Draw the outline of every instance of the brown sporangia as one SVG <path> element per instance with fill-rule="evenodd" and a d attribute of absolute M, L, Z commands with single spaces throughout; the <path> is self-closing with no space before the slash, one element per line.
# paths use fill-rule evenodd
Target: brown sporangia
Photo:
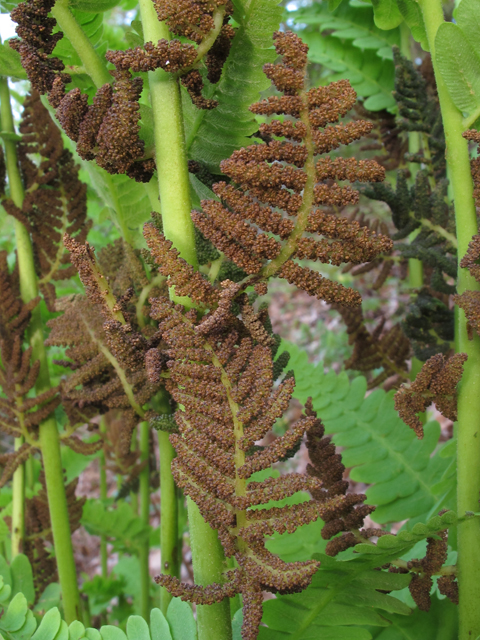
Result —
<path fill-rule="evenodd" d="M 410 342 L 403 332 L 400 324 L 393 325 L 390 329 L 384 331 L 385 319 L 381 320 L 372 332 L 367 329 L 361 307 L 355 308 L 347 308 L 340 305 L 335 305 L 335 309 L 339 312 L 346 326 L 349 338 L 348 343 L 354 347 L 352 355 L 345 362 L 345 368 L 362 371 L 366 375 L 374 370 L 383 369 L 380 373 L 369 379 L 368 388 L 371 389 L 383 383 L 391 376 L 395 376 L 393 383 L 397 385 L 402 381 L 408 378 L 408 365 L 407 361 L 411 354 Z"/>
<path fill-rule="evenodd" d="M 274 119 L 260 126 L 261 137 L 270 141 L 252 145 L 234 152 L 231 157 L 220 164 L 223 172 L 234 184 L 217 183 L 212 188 L 221 201 L 207 200 L 202 202 L 203 212 L 192 211 L 194 223 L 214 245 L 255 281 L 256 276 L 268 277 L 276 274 L 321 299 L 354 307 L 360 303 L 359 294 L 325 278 L 316 271 L 300 265 L 296 260 L 308 259 L 338 265 L 344 262 L 364 263 L 374 259 L 378 254 L 390 251 L 392 244 L 389 238 L 373 232 L 357 223 L 324 211 L 318 206 L 354 203 L 358 201 L 358 192 L 349 185 L 341 186 L 336 181 L 376 181 L 384 179 L 384 169 L 374 161 L 357 161 L 353 158 L 332 158 L 324 154 L 360 138 L 371 130 L 371 124 L 364 121 L 343 124 L 338 122 L 355 103 L 356 95 L 346 80 L 306 91 L 305 86 L 305 72 L 308 48 L 294 33 L 278 33 L 274 36 L 277 53 L 283 56 L 283 63 L 264 65 L 265 73 L 283 95 L 270 97 L 251 106 L 252 112 L 268 116 L 284 114 L 290 117 L 283 120 Z"/>
<path fill-rule="evenodd" d="M 87 222 L 86 187 L 78 178 L 79 167 L 74 163 L 72 154 L 64 148 L 60 131 L 41 102 L 40 95 L 35 89 L 25 98 L 20 129 L 22 138 L 17 147 L 17 151 L 25 190 L 25 197 L 21 208 L 17 207 L 11 199 L 3 199 L 3 205 L 8 213 L 24 224 L 31 236 L 40 289 L 44 296 L 49 310 L 53 312 L 55 301 L 55 281 L 71 278 L 77 270 L 70 263 L 62 238 L 64 232 L 74 235 L 79 242 L 84 242 L 91 224 Z"/>
<path fill-rule="evenodd" d="M 425 411 L 433 401 L 437 408 L 444 416 L 453 421 L 457 420 L 457 396 L 456 389 L 463 372 L 463 366 L 468 356 L 463 353 L 457 353 L 447 359 L 443 354 L 437 354 L 427 360 L 413 382 L 409 385 L 403 384 L 395 395 L 395 407 L 403 421 L 413 429 L 419 438 L 423 438 L 423 425 L 417 414 Z"/>

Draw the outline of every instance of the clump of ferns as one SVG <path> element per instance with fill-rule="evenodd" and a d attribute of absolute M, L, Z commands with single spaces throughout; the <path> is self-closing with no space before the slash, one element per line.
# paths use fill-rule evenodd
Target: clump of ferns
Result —
<path fill-rule="evenodd" d="M 355 95 L 347 81 L 307 91 L 305 87 L 306 47 L 293 33 L 276 33 L 276 51 L 283 56 L 283 63 L 265 66 L 265 72 L 284 95 L 273 96 L 250 107 L 255 113 L 288 115 L 284 120 L 273 120 L 261 126 L 261 134 L 275 139 L 239 150 L 222 163 L 222 170 L 233 182 L 212 185 L 219 200 L 202 201 L 203 212 L 191 212 L 197 228 L 246 275 L 239 283 L 224 279 L 217 288 L 181 259 L 153 222 L 146 225 L 144 232 L 152 257 L 178 297 L 189 296 L 192 306 L 189 311 L 165 298 L 151 298 L 151 316 L 157 323 L 162 342 L 146 353 L 146 366 L 150 380 L 166 379 L 165 386 L 179 406 L 175 415 L 179 433 L 170 436 L 177 453 L 172 470 L 177 483 L 197 504 L 205 520 L 218 531 L 227 556 L 236 558 L 237 568 L 226 572 L 224 583 L 204 587 L 183 585 L 173 576 L 160 576 L 157 581 L 177 596 L 205 605 L 241 592 L 244 603 L 243 639 L 256 639 L 261 618 L 262 590 L 284 593 L 305 589 L 318 567 L 318 562 L 285 563 L 265 549 L 264 536 L 293 530 L 320 517 L 332 523 L 330 536 L 359 524 L 372 507 L 361 508 L 365 496 L 347 497 L 345 483 L 318 477 L 291 474 L 258 482 L 252 476 L 283 458 L 307 432 L 319 428 L 319 422 L 309 405 L 297 424 L 261 451 L 253 446 L 264 437 L 287 408 L 295 385 L 293 377 L 287 375 L 276 387 L 272 351 L 276 346 L 260 312 L 256 312 L 245 290 L 253 284 L 258 295 L 266 293 L 268 278 L 278 275 L 321 299 L 350 306 L 359 305 L 361 296 L 295 261 L 307 258 L 337 265 L 347 261 L 363 262 L 392 247 L 390 239 L 362 228 L 359 224 L 320 210 L 319 205 L 358 201 L 358 193 L 350 186 L 341 186 L 333 180 L 383 180 L 384 170 L 374 161 L 331 159 L 326 152 L 357 139 L 370 130 L 368 122 L 334 124 L 353 106 Z M 320 498 L 292 507 L 261 509 L 261 505 L 293 494 L 307 489 Z"/>
<path fill-rule="evenodd" d="M 23 66 L 34 89 L 41 94 L 47 93 L 50 104 L 55 108 L 57 117 L 65 133 L 77 143 L 77 151 L 84 160 L 95 160 L 97 164 L 110 173 L 124 173 L 139 182 L 149 182 L 155 169 L 153 150 L 145 148 L 145 143 L 140 137 L 140 111 L 139 100 L 143 85 L 142 77 L 133 74 L 161 69 L 180 78 L 196 106 L 201 109 L 214 109 L 218 102 L 202 97 L 204 77 L 212 84 L 219 82 L 223 65 L 228 55 L 235 30 L 228 22 L 234 9 L 230 0 L 156 0 L 155 7 L 159 20 L 166 21 L 170 30 L 177 35 L 194 43 L 162 39 L 157 43 L 147 42 L 144 46 L 124 51 L 108 51 L 105 58 L 116 67 L 111 73 L 115 81 L 99 87 L 90 105 L 88 96 L 77 87 L 67 92 L 65 87 L 72 82 L 71 76 L 64 72 L 64 64 L 57 58 L 51 55 L 55 46 L 64 34 L 60 31 L 53 33 L 57 21 L 48 15 L 54 4 L 52 0 L 27 0 L 18 5 L 11 13 L 12 20 L 17 23 L 16 33 L 20 37 L 10 40 L 10 46 L 19 52 Z M 207 73 L 201 73 L 203 64 Z"/>

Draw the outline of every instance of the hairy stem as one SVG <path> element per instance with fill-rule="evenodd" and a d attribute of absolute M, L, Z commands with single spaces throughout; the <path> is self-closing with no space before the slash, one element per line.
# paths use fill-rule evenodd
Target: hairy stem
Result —
<path fill-rule="evenodd" d="M 419 0 L 426 27 L 435 74 L 446 139 L 448 170 L 454 197 L 459 258 L 463 257 L 473 236 L 478 231 L 467 141 L 462 138 L 463 126 L 462 115 L 455 106 L 436 64 L 435 39 L 438 28 L 444 21 L 441 0 Z M 478 419 L 480 412 L 480 340 L 477 335 L 472 341 L 468 340 L 464 310 L 458 310 L 455 329 L 457 350 L 468 355 L 458 393 L 457 496 L 457 508 L 460 515 L 477 508 L 480 485 L 480 453 Z M 480 635 L 480 523 L 474 518 L 461 522 L 458 527 L 458 577 L 460 601 L 459 606 L 459 640 L 466 640 Z M 460 295 L 466 290 L 480 290 L 480 286 L 467 270 L 458 268 L 457 290 Z"/>
<path fill-rule="evenodd" d="M 80 604 L 64 483 L 57 425 L 55 417 L 51 415 L 40 424 L 39 431 L 40 446 L 42 453 L 50 515 L 60 583 L 62 594 L 65 618 L 68 623 L 80 618 Z M 39 295 L 31 241 L 29 234 L 24 226 L 15 219 L 15 228 L 21 295 L 25 303 Z M 32 349 L 32 361 L 40 360 L 40 370 L 35 387 L 38 394 L 51 388 L 48 365 L 44 343 L 44 334 L 39 304 L 32 312 L 29 330 L 29 338 Z M 18 208 L 22 206 L 24 194 L 23 187 L 18 165 L 15 143 L 5 139 L 7 172 L 9 180 L 11 198 Z M 0 78 L 0 95 L 2 130 L 15 134 L 7 78 Z"/>
<path fill-rule="evenodd" d="M 11 555 L 12 559 L 17 555 L 23 551 L 23 544 L 25 533 L 25 463 L 19 466 L 14 473 L 12 484 L 12 523 L 11 527 L 12 531 L 11 542 Z M 24 437 L 19 437 L 15 439 L 15 452 L 24 444 Z"/>
<path fill-rule="evenodd" d="M 177 490 L 171 471 L 171 465 L 175 452 L 169 440 L 168 432 L 159 431 L 158 436 L 160 459 L 160 479 L 161 501 L 160 526 L 161 544 L 161 565 L 162 573 L 179 577 L 180 569 L 178 558 L 179 552 L 178 519 Z M 164 615 L 173 596 L 162 586 L 160 595 L 161 609 Z"/>
<path fill-rule="evenodd" d="M 149 457 L 149 423 L 144 421 L 140 425 L 140 456 L 141 462 L 147 464 L 140 474 L 140 516 L 144 524 L 148 527 L 150 523 L 150 480 Z M 151 582 L 149 570 L 149 543 L 147 539 L 142 545 L 140 551 L 141 592 L 141 614 L 145 620 L 149 621 L 150 611 L 150 584 Z"/>
<path fill-rule="evenodd" d="M 104 451 L 102 448 L 99 459 L 100 467 L 100 499 L 104 502 L 107 498 L 107 489 L 106 466 L 106 461 Z M 107 540 L 105 535 L 101 535 L 100 540 L 101 571 L 102 578 L 108 578 L 108 559 Z M 105 418 L 102 416 L 99 429 L 102 434 L 106 432 Z"/>
<path fill-rule="evenodd" d="M 56 20 L 60 28 L 80 58 L 86 72 L 91 78 L 97 88 L 107 83 L 111 83 L 112 78 L 103 59 L 99 56 L 88 38 L 72 13 L 68 5 L 68 0 L 57 0 L 51 12 L 53 16 Z"/>
<path fill-rule="evenodd" d="M 194 229 L 190 214 L 191 208 L 188 169 L 180 91 L 178 79 L 159 69 L 148 73 L 154 123 L 155 152 L 164 234 L 171 241 L 182 257 L 194 267 L 198 268 L 195 244 Z M 188 512 L 195 580 L 203 585 L 205 581 L 221 582 L 224 565 L 224 554 L 216 534 L 203 519 L 194 503 L 188 499 Z M 230 613 L 227 606 L 220 610 L 213 607 L 203 607 L 197 621 L 199 640 L 228 640 L 231 629 Z M 162 38 L 171 39 L 166 23 L 159 22 L 151 0 L 139 0 L 145 41 L 157 42 Z M 161 487 L 162 505 L 165 499 L 163 482 L 173 483 L 170 467 L 174 452 L 167 435 L 159 432 L 161 463 Z M 166 520 L 178 522 L 177 501 L 171 500 L 173 492 L 170 488 L 168 495 L 169 499 L 170 517 L 162 510 L 162 524 Z M 165 571 L 164 541 L 162 528 L 162 567 Z M 179 301 L 189 305 L 189 299 Z M 171 296 L 175 299 L 175 294 L 171 290 Z M 175 538 L 178 545 L 178 532 Z"/>

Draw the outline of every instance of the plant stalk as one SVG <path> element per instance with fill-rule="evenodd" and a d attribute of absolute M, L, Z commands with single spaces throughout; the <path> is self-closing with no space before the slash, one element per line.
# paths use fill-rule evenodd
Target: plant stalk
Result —
<path fill-rule="evenodd" d="M 17 555 L 23 551 L 23 544 L 25 533 L 25 463 L 19 466 L 14 473 L 12 484 L 12 520 L 11 555 L 12 559 Z M 24 444 L 24 437 L 15 438 L 15 452 Z"/>
<path fill-rule="evenodd" d="M 425 23 L 436 80 L 446 139 L 446 153 L 450 180 L 454 198 L 459 259 L 465 255 L 469 243 L 478 230 L 467 142 L 462 136 L 463 128 L 462 115 L 453 102 L 436 64 L 435 39 L 438 28 L 444 21 L 441 0 L 419 0 Z M 480 339 L 476 334 L 471 342 L 468 338 L 464 311 L 457 309 L 455 330 L 457 350 L 468 355 L 458 393 L 457 450 L 457 510 L 461 517 L 466 511 L 477 509 L 480 484 L 480 434 L 479 427 L 480 405 Z M 476 518 L 463 520 L 458 527 L 459 634 L 459 640 L 476 639 L 480 634 L 480 523 Z M 467 290 L 480 290 L 480 284 L 464 269 L 458 269 L 457 290 L 459 294 Z"/>
<path fill-rule="evenodd" d="M 106 501 L 107 497 L 106 459 L 104 451 L 102 448 L 99 459 L 100 471 L 100 498 L 102 502 Z M 101 574 L 103 578 L 108 578 L 108 558 L 107 539 L 105 535 L 100 535 Z M 99 428 L 101 433 L 106 433 L 105 419 L 102 415 Z"/>
<path fill-rule="evenodd" d="M 148 527 L 150 523 L 150 480 L 149 457 L 149 442 L 150 432 L 149 423 L 145 421 L 140 424 L 140 459 L 142 463 L 146 463 L 145 468 L 141 471 L 139 480 L 140 484 L 139 492 L 140 496 L 140 516 L 144 524 Z M 148 539 L 141 546 L 140 553 L 141 595 L 141 614 L 148 622 L 150 618 L 150 588 L 151 580 L 149 570 L 149 541 Z"/>
<path fill-rule="evenodd" d="M 160 459 L 160 483 L 161 499 L 160 522 L 161 546 L 161 567 L 162 573 L 179 577 L 180 573 L 180 567 L 178 559 L 179 552 L 178 516 L 177 489 L 171 471 L 171 465 L 175 452 L 169 440 L 168 432 L 159 431 L 158 436 Z M 163 586 L 160 593 L 160 607 L 165 615 L 172 596 Z"/>
<path fill-rule="evenodd" d="M 69 623 L 80 618 L 80 604 L 64 483 L 57 425 L 54 415 L 51 415 L 40 424 L 39 431 L 40 446 L 42 453 L 50 515 L 60 583 L 62 592 L 65 620 Z M 24 225 L 15 219 L 15 228 L 21 296 L 25 303 L 38 296 L 37 279 L 30 236 Z M 32 311 L 29 329 L 29 339 L 32 349 L 32 361 L 40 361 L 40 368 L 35 387 L 38 394 L 51 388 L 44 341 L 43 328 L 39 304 Z M 7 172 L 9 181 L 11 198 L 18 208 L 22 206 L 24 195 L 23 186 L 19 170 L 15 142 L 5 140 Z M 0 101 L 2 130 L 15 133 L 7 78 L 0 78 Z"/>
<path fill-rule="evenodd" d="M 194 229 L 190 214 L 191 208 L 189 179 L 179 80 L 159 69 L 148 74 L 153 114 L 155 150 L 164 235 L 170 240 L 183 258 L 194 267 L 198 268 L 195 244 Z M 222 582 L 225 559 L 217 535 L 203 519 L 194 503 L 188 499 L 188 512 L 195 581 L 201 584 L 208 582 Z M 221 604 L 198 608 L 197 623 L 199 640 L 228 640 L 231 636 L 231 623 L 228 599 Z M 159 22 L 151 0 L 139 0 L 139 4 L 145 41 L 158 42 L 161 38 L 170 39 L 170 34 L 165 23 Z M 170 464 L 175 454 L 166 434 L 159 432 L 161 463 L 161 482 L 167 482 L 167 472 L 171 477 Z M 178 523 L 177 499 L 169 506 L 171 515 Z M 162 528 L 162 564 L 165 569 L 164 548 L 167 544 Z M 161 483 L 162 506 L 164 502 L 164 487 Z M 176 543 L 178 545 L 178 527 L 177 523 Z M 171 291 L 171 297 L 175 299 L 175 293 Z M 189 299 L 180 301 L 189 304 Z M 162 508 L 162 521 L 165 516 Z M 173 490 L 168 496 L 173 497 Z"/>
<path fill-rule="evenodd" d="M 57 0 L 51 11 L 60 28 L 78 55 L 84 67 L 86 72 L 91 78 L 97 88 L 105 84 L 112 82 L 112 77 L 108 71 L 104 60 L 99 56 L 68 6 L 68 0 Z"/>

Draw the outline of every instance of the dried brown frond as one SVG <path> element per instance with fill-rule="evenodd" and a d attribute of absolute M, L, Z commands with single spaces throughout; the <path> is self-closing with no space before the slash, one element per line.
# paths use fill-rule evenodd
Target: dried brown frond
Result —
<path fill-rule="evenodd" d="M 360 151 L 378 151 L 379 153 L 372 158 L 383 166 L 386 171 L 392 171 L 401 167 L 404 163 L 404 157 L 408 150 L 408 137 L 402 134 L 402 130 L 398 125 L 396 121 L 396 115 L 392 114 L 385 110 L 377 111 L 370 111 L 364 108 L 363 104 L 359 103 L 355 106 L 356 118 L 368 119 L 373 125 L 373 130 L 365 136 L 370 142 L 360 145 Z"/>
<path fill-rule="evenodd" d="M 84 242 L 90 226 L 87 221 L 86 186 L 78 178 L 79 167 L 74 164 L 72 154 L 64 148 L 60 132 L 42 103 L 38 92 L 34 91 L 25 97 L 20 128 L 22 139 L 18 147 L 18 155 L 26 193 L 21 210 L 9 199 L 2 201 L 6 210 L 24 224 L 31 234 L 36 266 L 40 288 L 45 298 L 49 310 L 53 312 L 55 296 L 54 281 L 70 278 L 74 275 L 75 269 L 69 262 L 62 239 L 65 232 L 75 236 L 79 242 Z"/>
<path fill-rule="evenodd" d="M 437 580 L 438 589 L 440 593 L 446 596 L 455 604 L 459 605 L 459 592 L 458 583 L 455 576 L 451 575 L 443 575 L 445 576 L 440 576 Z"/>
<path fill-rule="evenodd" d="M 308 259 L 338 265 L 344 262 L 363 263 L 391 250 L 391 239 L 353 222 L 325 212 L 315 206 L 327 204 L 340 206 L 358 201 L 358 194 L 351 186 L 341 186 L 334 181 L 378 181 L 384 179 L 384 169 L 374 161 L 357 161 L 353 158 L 332 160 L 329 156 L 317 157 L 360 138 L 371 130 L 370 123 L 360 121 L 344 124 L 338 122 L 355 103 L 356 94 L 346 80 L 307 91 L 305 87 L 305 71 L 308 47 L 292 32 L 280 33 L 274 35 L 277 53 L 283 55 L 283 63 L 265 65 L 264 72 L 284 95 L 270 97 L 252 106 L 251 111 L 266 115 L 287 114 L 289 119 L 271 121 L 260 126 L 260 135 L 267 141 L 235 151 L 230 158 L 222 162 L 221 169 L 235 184 L 217 183 L 212 188 L 221 201 L 202 201 L 203 212 L 191 212 L 195 224 L 207 238 L 233 262 L 251 276 L 266 276 L 279 275 L 317 297 L 351 306 L 360 305 L 360 296 L 339 284 L 328 281 L 317 272 L 299 265 L 294 259 Z"/>
<path fill-rule="evenodd" d="M 205 520 L 218 531 L 227 556 L 236 558 L 239 567 L 226 575 L 224 584 L 205 587 L 184 585 L 170 576 L 158 576 L 157 581 L 175 595 L 200 604 L 209 604 L 241 592 L 244 600 L 243 640 L 256 639 L 261 618 L 262 591 L 288 593 L 301 590 L 307 586 L 318 566 L 317 561 L 286 563 L 266 550 L 263 537 L 276 532 L 294 531 L 298 526 L 327 516 L 345 502 L 345 495 L 332 495 L 324 500 L 275 509 L 250 509 L 303 490 L 320 491 L 322 484 L 318 479 L 295 473 L 258 482 L 249 480 L 254 472 L 268 468 L 286 454 L 317 422 L 312 415 L 305 415 L 283 436 L 276 439 L 272 445 L 250 455 L 252 445 L 263 438 L 286 409 L 292 396 L 294 381 L 290 377 L 274 390 L 272 352 L 270 347 L 261 343 L 267 339 L 259 325 L 261 316 L 253 311 L 245 297 L 239 297 L 249 328 L 237 318 L 235 325 L 220 319 L 215 329 L 204 330 L 196 317 L 164 298 L 152 300 L 152 315 L 167 346 L 169 377 L 166 387 L 180 407 L 175 416 L 180 433 L 169 436 L 178 454 L 171 467 L 176 482 L 197 504 Z M 229 283 L 223 290 L 230 296 L 236 285 Z"/>
<path fill-rule="evenodd" d="M 443 415 L 454 422 L 457 418 L 457 401 L 456 388 L 463 372 L 463 366 L 468 356 L 463 353 L 457 353 L 447 359 L 443 354 L 437 354 L 427 360 L 411 385 L 402 385 L 395 395 L 395 407 L 403 421 L 412 428 L 420 439 L 423 438 L 423 425 L 416 414 L 424 412 L 433 401 Z"/>
<path fill-rule="evenodd" d="M 382 367 L 382 372 L 369 380 L 367 388 L 371 389 L 381 384 L 388 378 L 395 375 L 397 384 L 408 378 L 408 367 L 407 360 L 410 356 L 411 350 L 410 342 L 403 332 L 399 323 L 384 332 L 385 319 L 381 320 L 371 334 L 366 327 L 361 307 L 352 309 L 337 305 L 333 307 L 340 313 L 346 326 L 350 345 L 354 345 L 353 353 L 345 362 L 345 368 L 358 370 L 366 374 Z"/>
<path fill-rule="evenodd" d="M 427 538 L 427 548 L 425 557 L 419 560 L 418 559 L 410 560 L 407 564 L 408 569 L 412 572 L 412 578 L 409 586 L 409 590 L 415 602 L 420 610 L 425 611 L 429 611 L 431 603 L 430 598 L 430 591 L 433 585 L 432 575 L 439 573 L 447 558 L 447 531 L 441 531 L 438 538 Z M 441 577 L 438 582 L 441 584 Z"/>

